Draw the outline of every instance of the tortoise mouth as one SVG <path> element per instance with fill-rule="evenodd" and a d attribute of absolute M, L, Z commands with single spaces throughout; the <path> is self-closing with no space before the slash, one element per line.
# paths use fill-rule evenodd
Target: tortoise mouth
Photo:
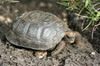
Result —
<path fill-rule="evenodd" d="M 18 36 L 12 31 L 10 30 L 6 35 L 7 40 L 14 45 L 26 48 L 37 50 L 48 50 L 53 48 L 55 47 L 42 43 L 44 42 L 39 43 L 35 41 L 29 40 L 29 39 Z M 48 42 L 47 41 L 47 43 L 48 43 Z"/>

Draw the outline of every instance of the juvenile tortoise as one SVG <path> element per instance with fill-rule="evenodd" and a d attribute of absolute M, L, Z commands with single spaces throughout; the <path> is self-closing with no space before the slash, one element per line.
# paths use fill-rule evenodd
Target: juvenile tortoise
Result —
<path fill-rule="evenodd" d="M 66 23 L 64 23 L 61 19 L 54 15 L 50 13 L 41 11 L 39 10 L 34 10 L 36 11 L 26 12 L 19 17 L 17 18 L 16 19 L 13 23 L 11 27 L 11 29 L 6 35 L 7 40 L 11 43 L 17 46 L 19 46 L 32 49 L 37 50 L 38 50 L 35 54 L 36 56 L 41 58 L 48 53 L 46 53 L 48 49 L 49 50 L 52 51 L 51 54 L 53 56 L 57 54 L 62 50 L 65 45 L 65 43 L 63 39 L 65 37 L 67 37 L 67 42 L 72 43 L 76 42 L 77 45 L 80 41 L 79 34 L 76 32 L 71 31 L 68 27 Z"/>

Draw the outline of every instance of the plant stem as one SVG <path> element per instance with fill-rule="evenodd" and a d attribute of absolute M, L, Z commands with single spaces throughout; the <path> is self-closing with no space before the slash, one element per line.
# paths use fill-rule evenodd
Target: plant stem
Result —
<path fill-rule="evenodd" d="M 86 30 L 92 23 L 92 19 L 89 23 L 82 31 Z"/>

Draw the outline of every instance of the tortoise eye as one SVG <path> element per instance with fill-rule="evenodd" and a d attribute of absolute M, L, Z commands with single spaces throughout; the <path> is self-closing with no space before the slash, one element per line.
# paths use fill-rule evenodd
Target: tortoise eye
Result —
<path fill-rule="evenodd" d="M 65 37 L 69 38 L 71 37 L 67 36 Z"/>
<path fill-rule="evenodd" d="M 74 38 L 74 36 L 65 36 L 68 38 Z"/>

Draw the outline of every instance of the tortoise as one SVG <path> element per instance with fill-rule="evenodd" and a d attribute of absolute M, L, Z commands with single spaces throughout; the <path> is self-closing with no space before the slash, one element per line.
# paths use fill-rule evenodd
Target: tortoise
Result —
<path fill-rule="evenodd" d="M 23 13 L 21 16 L 17 17 L 13 23 L 12 22 L 11 28 L 6 35 L 6 39 L 12 44 L 18 46 L 26 48 L 29 48 L 35 50 L 39 50 L 37 51 L 36 51 L 35 55 L 37 56 L 38 55 L 47 55 L 47 51 L 51 51 L 51 56 L 53 56 L 57 54 L 62 50 L 65 45 L 64 37 L 68 38 L 67 39 L 67 42 L 72 43 L 76 42 L 78 45 L 80 38 L 79 40 L 79 36 L 77 32 L 73 31 L 67 27 L 69 26 L 58 17 L 55 15 L 51 13 L 38 10 L 34 10 L 36 11 L 31 11 Z"/>

